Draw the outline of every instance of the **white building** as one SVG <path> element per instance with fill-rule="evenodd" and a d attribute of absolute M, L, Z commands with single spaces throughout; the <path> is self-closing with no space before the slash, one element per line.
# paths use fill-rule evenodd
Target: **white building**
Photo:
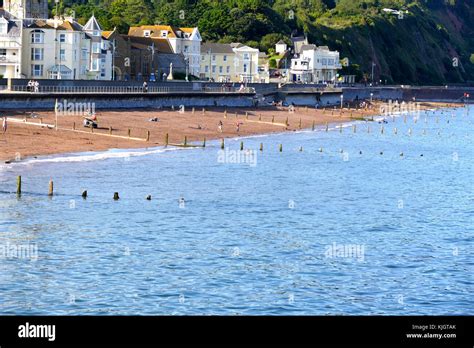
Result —
<path fill-rule="evenodd" d="M 280 41 L 276 43 L 275 48 L 276 53 L 279 54 L 284 54 L 287 50 L 287 44 L 282 40 L 280 40 Z"/>
<path fill-rule="evenodd" d="M 234 62 L 235 66 L 235 74 L 241 82 L 259 82 L 258 78 L 259 56 L 259 50 L 239 43 L 234 43 L 230 45 L 232 46 L 235 54 Z"/>
<path fill-rule="evenodd" d="M 41 79 L 79 79 L 112 80 L 112 54 L 109 41 L 102 37 L 102 31 L 94 16 L 83 27 L 71 18 L 59 18 L 44 20 L 36 20 L 26 21 L 23 30 L 23 46 L 22 73 L 25 78 Z"/>
<path fill-rule="evenodd" d="M 187 63 L 189 73 L 195 76 L 200 76 L 201 56 L 201 43 L 202 39 L 197 27 L 193 28 L 177 27 L 166 25 L 154 25 L 150 26 L 130 27 L 128 36 L 159 38 L 166 38 L 175 54 L 183 54 Z"/>
<path fill-rule="evenodd" d="M 22 22 L 0 8 L 0 76 L 7 78 L 21 78 L 22 43 Z"/>
<path fill-rule="evenodd" d="M 310 44 L 311 45 L 302 45 L 300 52 L 291 60 L 290 81 L 306 83 L 333 83 L 337 81 L 338 70 L 342 68 L 338 51 L 332 51 L 326 46 L 318 46 Z"/>

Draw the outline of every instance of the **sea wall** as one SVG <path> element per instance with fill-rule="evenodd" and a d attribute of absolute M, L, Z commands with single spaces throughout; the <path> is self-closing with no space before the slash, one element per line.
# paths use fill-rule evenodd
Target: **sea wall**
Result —
<path fill-rule="evenodd" d="M 145 108 L 178 107 L 183 104 L 186 107 L 209 107 L 216 106 L 239 107 L 250 107 L 254 105 L 253 94 L 228 94 L 224 95 L 211 93 L 190 95 L 169 93 L 164 95 L 140 94 L 104 95 L 78 94 L 15 94 L 0 94 L 0 110 L 15 110 L 19 109 L 40 110 L 54 110 L 56 100 L 62 103 L 90 103 L 97 109 L 118 109 Z"/>

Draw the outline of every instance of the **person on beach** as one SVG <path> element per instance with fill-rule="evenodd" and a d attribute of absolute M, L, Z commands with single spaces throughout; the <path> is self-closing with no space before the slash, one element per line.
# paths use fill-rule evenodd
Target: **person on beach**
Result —
<path fill-rule="evenodd" d="M 38 81 L 34 81 L 34 90 L 35 92 L 39 92 L 39 83 Z"/>
<path fill-rule="evenodd" d="M 148 86 L 146 81 L 144 81 L 143 84 L 143 91 L 145 94 L 148 90 Z"/>
<path fill-rule="evenodd" d="M 32 92 L 33 88 L 32 89 L 33 85 L 31 80 L 29 80 L 27 84 L 27 91 Z"/>
<path fill-rule="evenodd" d="M 7 116 L 3 117 L 2 128 L 3 134 L 5 134 L 7 130 L 7 117 L 5 117 Z"/>
<path fill-rule="evenodd" d="M 240 129 L 240 124 L 242 123 L 238 122 L 236 124 L 236 132 L 239 133 Z"/>
<path fill-rule="evenodd" d="M 218 125 L 218 129 L 221 134 L 223 131 L 223 125 L 222 121 L 219 121 Z"/>

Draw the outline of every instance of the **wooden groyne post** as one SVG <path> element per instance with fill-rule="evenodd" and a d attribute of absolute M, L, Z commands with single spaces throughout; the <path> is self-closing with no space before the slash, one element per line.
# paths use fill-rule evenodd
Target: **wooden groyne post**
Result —
<path fill-rule="evenodd" d="M 49 181 L 48 196 L 53 196 L 53 191 L 54 187 L 53 180 L 51 180 Z"/>
<path fill-rule="evenodd" d="M 17 179 L 17 195 L 21 195 L 21 176 L 18 176 Z"/>

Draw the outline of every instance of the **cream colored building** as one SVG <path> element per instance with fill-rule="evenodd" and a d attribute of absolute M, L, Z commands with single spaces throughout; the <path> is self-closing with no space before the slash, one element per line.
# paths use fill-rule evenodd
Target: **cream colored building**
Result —
<path fill-rule="evenodd" d="M 208 43 L 203 43 L 201 46 L 201 55 L 200 78 L 211 80 L 218 82 L 228 82 L 235 81 L 235 67 L 234 62 L 235 58 L 235 54 L 230 44 Z"/>
<path fill-rule="evenodd" d="M 23 47 L 22 72 L 25 78 L 40 79 L 79 79 L 112 80 L 112 54 L 109 42 L 102 35 L 102 31 L 95 18 L 91 17 L 87 24 L 83 27 L 71 18 L 40 20 L 35 20 L 23 28 Z"/>
<path fill-rule="evenodd" d="M 156 25 L 148 26 L 135 27 L 130 27 L 128 35 L 138 37 L 163 38 L 167 39 L 175 54 L 183 54 L 185 58 L 189 74 L 196 76 L 200 76 L 200 71 L 201 43 L 202 39 L 197 27 L 191 28 L 181 27 L 177 27 L 166 25 Z"/>
<path fill-rule="evenodd" d="M 237 43 L 228 44 L 210 43 L 204 43 L 201 47 L 201 70 L 200 79 L 209 79 L 218 82 L 259 82 L 259 50 Z"/>

